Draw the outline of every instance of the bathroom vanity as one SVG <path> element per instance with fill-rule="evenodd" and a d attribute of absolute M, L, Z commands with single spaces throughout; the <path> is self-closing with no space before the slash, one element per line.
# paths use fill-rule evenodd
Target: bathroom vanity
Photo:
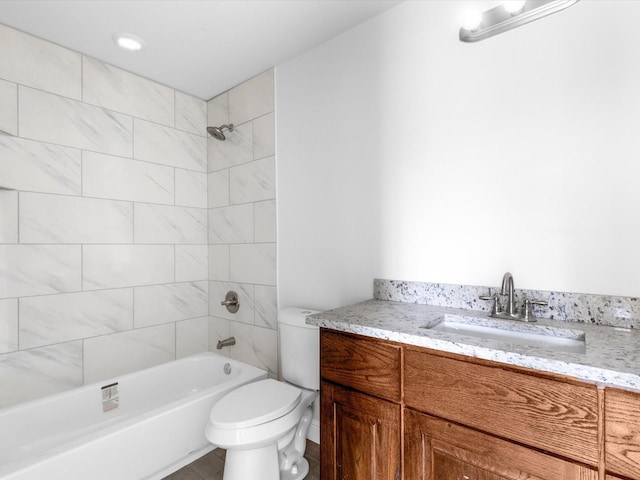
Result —
<path fill-rule="evenodd" d="M 640 388 L 640 336 L 637 331 L 565 322 L 540 321 L 541 330 L 558 326 L 583 333 L 584 350 L 567 352 L 563 347 L 518 345 L 424 328 L 462 313 L 446 308 L 374 300 L 312 316 L 306 321 L 321 327 L 321 459 L 323 480 L 353 479 L 436 480 L 462 479 L 489 480 L 533 478 L 549 480 L 607 480 L 640 478 Z"/>

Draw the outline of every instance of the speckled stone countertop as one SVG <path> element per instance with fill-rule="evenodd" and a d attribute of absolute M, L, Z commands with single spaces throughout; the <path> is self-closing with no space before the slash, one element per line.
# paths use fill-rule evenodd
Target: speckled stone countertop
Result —
<path fill-rule="evenodd" d="M 371 300 L 357 304 L 323 312 L 307 317 L 307 323 L 334 330 L 353 333 L 448 352 L 565 375 L 601 385 L 640 391 L 640 332 L 636 329 L 543 319 L 533 324 L 514 321 L 489 318 L 487 312 L 483 311 L 382 300 Z M 498 325 L 502 328 L 520 330 L 535 329 L 558 336 L 585 340 L 583 351 L 566 351 L 547 346 L 518 345 L 505 341 L 457 334 L 425 328 L 444 321 L 478 325 Z"/>

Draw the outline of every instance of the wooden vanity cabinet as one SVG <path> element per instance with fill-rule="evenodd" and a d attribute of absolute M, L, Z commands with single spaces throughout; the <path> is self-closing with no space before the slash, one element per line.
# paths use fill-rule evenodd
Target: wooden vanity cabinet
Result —
<path fill-rule="evenodd" d="M 323 480 L 522 480 L 640 480 L 640 393 L 610 388 L 598 391 L 597 386 L 566 377 L 352 334 L 321 329 L 321 474 Z"/>
<path fill-rule="evenodd" d="M 322 329 L 321 334 L 321 346 L 320 350 L 321 364 L 321 476 L 322 480 L 398 480 L 402 479 L 401 466 L 401 434 L 402 430 L 401 411 L 401 346 L 345 334 L 338 334 Z"/>

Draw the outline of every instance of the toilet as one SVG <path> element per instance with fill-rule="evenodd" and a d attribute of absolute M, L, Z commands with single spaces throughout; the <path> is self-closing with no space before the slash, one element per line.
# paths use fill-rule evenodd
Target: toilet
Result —
<path fill-rule="evenodd" d="M 309 471 L 309 465 L 304 456 L 307 434 L 313 417 L 313 403 L 318 395 L 319 385 L 319 328 L 305 323 L 306 317 L 318 311 L 299 308 L 287 308 L 278 312 L 279 346 L 283 381 L 268 379 L 247 384 L 228 393 L 213 406 L 205 431 L 206 438 L 213 444 L 227 450 L 226 455 L 223 480 L 303 480 Z"/>

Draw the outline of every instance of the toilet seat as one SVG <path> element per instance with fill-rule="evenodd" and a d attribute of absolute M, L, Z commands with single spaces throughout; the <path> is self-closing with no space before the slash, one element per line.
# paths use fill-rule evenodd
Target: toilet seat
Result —
<path fill-rule="evenodd" d="M 285 415 L 293 410 L 300 402 L 302 394 L 301 390 L 288 384 L 271 379 L 250 383 L 230 392 L 214 405 L 209 416 L 209 423 L 213 428 L 226 429 L 236 429 L 252 427 L 270 422 Z"/>

